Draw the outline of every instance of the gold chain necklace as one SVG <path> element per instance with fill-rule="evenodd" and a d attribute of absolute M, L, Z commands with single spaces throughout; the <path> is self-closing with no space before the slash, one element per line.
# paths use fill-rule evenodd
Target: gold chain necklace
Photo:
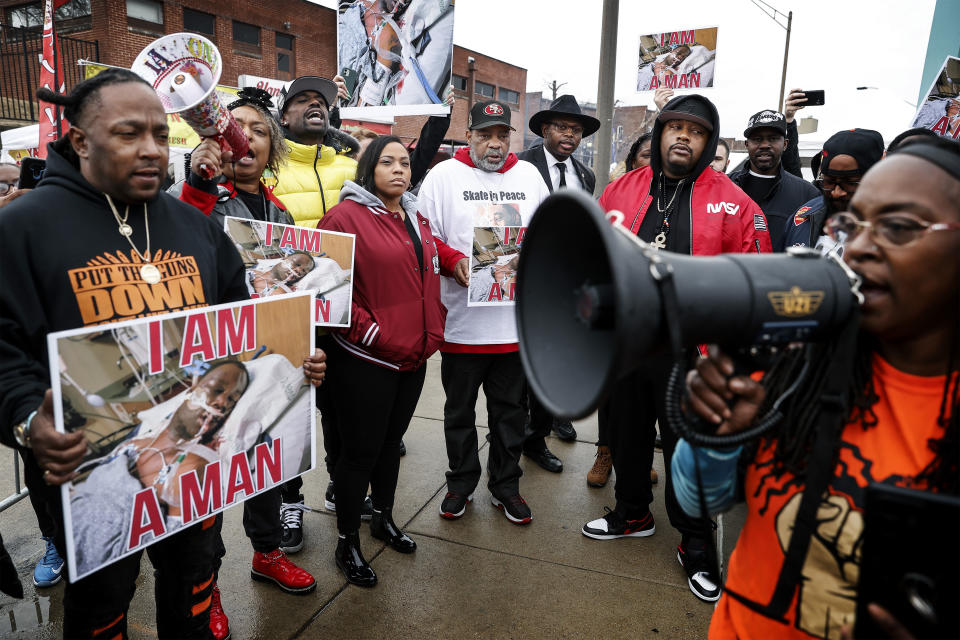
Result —
<path fill-rule="evenodd" d="M 161 281 L 161 275 L 159 269 L 148 260 L 151 256 L 150 251 L 150 235 L 147 204 L 144 202 L 144 215 L 146 231 L 146 249 L 145 254 L 140 252 L 131 240 L 132 228 L 127 222 L 129 215 L 129 205 L 125 206 L 124 216 L 121 218 L 116 207 L 108 194 L 104 194 L 112 212 L 118 224 L 118 232 L 125 237 L 133 250 L 143 263 L 140 269 L 140 275 L 143 280 L 150 284 L 155 284 Z"/>

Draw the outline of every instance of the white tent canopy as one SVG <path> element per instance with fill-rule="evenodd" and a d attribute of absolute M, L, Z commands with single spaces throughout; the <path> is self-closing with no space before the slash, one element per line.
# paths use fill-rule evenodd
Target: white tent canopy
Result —
<path fill-rule="evenodd" d="M 2 149 L 2 153 L 0 153 L 0 161 L 13 161 L 9 154 L 10 150 L 30 149 L 38 147 L 39 133 L 39 124 L 33 124 L 0 132 L 0 149 Z"/>

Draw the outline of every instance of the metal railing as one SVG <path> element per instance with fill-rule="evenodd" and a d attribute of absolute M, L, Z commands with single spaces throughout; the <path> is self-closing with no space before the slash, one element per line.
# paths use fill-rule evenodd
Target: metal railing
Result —
<path fill-rule="evenodd" d="M 29 492 L 25 486 L 21 486 L 20 459 L 17 452 L 13 450 L 15 492 L 9 496 L 0 501 L 0 513 L 15 504 L 27 496 Z"/>
<path fill-rule="evenodd" d="M 42 52 L 42 35 L 37 29 L 0 26 L 0 119 L 20 121 L 26 124 L 38 122 L 39 113 L 35 95 L 40 75 L 40 59 Z M 76 63 L 81 59 L 99 61 L 99 42 L 84 40 L 58 35 L 66 91 L 83 79 L 83 71 Z"/>

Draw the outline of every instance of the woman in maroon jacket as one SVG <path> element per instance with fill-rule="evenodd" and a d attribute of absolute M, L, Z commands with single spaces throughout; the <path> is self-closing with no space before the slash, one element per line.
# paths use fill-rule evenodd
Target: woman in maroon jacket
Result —
<path fill-rule="evenodd" d="M 371 588 L 378 580 L 361 553 L 358 535 L 362 505 L 369 482 L 374 510 L 370 533 L 401 553 L 412 553 L 417 545 L 393 523 L 392 510 L 399 469 L 400 441 L 410 422 L 424 383 L 426 361 L 442 344 L 446 311 L 440 300 L 440 275 L 451 276 L 466 287 L 469 271 L 467 257 L 433 238 L 428 222 L 416 211 L 416 198 L 407 191 L 411 179 L 409 154 L 397 137 L 383 136 L 370 143 L 359 162 L 356 183 L 347 181 L 340 195 L 340 204 L 330 209 L 318 224 L 319 228 L 356 234 L 351 326 L 332 336 L 328 353 L 329 369 L 337 374 L 326 379 L 323 401 L 342 441 L 334 472 L 339 538 L 335 561 L 350 583 Z"/>

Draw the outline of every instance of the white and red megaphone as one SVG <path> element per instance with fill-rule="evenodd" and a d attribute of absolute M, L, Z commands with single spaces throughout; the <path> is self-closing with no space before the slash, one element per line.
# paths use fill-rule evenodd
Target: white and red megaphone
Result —
<path fill-rule="evenodd" d="M 241 128 L 215 91 L 222 71 L 222 61 L 218 49 L 208 40 L 193 33 L 175 33 L 159 38 L 142 50 L 133 63 L 132 70 L 149 82 L 156 92 L 166 112 L 178 114 L 199 136 L 217 138 L 222 150 L 231 150 L 235 158 L 245 156 L 249 149 L 249 141 Z M 209 179 L 213 175 L 208 169 L 203 177 Z"/>

